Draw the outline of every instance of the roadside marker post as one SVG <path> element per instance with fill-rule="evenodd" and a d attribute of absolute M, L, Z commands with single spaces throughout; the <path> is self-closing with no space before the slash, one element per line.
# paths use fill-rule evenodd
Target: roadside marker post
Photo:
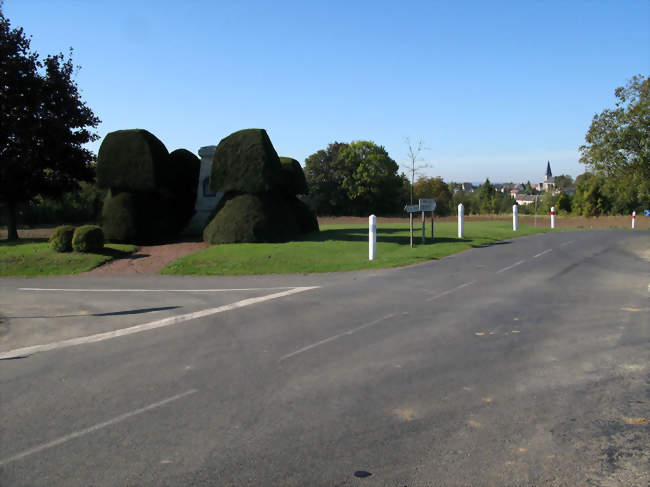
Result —
<path fill-rule="evenodd" d="M 514 205 L 513 206 L 513 231 L 516 232 L 518 231 L 518 205 L 516 204 Z"/>
<path fill-rule="evenodd" d="M 424 244 L 426 243 L 425 230 L 425 213 L 423 210 L 421 214 L 422 224 L 422 244 Z"/>
<path fill-rule="evenodd" d="M 556 228 L 556 212 L 555 207 L 551 207 L 551 228 L 554 229 Z"/>
<path fill-rule="evenodd" d="M 369 216 L 369 261 L 375 260 L 376 256 L 376 217 L 374 214 Z"/>
<path fill-rule="evenodd" d="M 464 236 L 464 207 L 462 203 L 461 202 L 458 206 L 458 238 L 463 238 Z"/>
<path fill-rule="evenodd" d="M 635 229 L 636 215 L 636 211 L 633 211 L 632 214 L 632 229 Z"/>

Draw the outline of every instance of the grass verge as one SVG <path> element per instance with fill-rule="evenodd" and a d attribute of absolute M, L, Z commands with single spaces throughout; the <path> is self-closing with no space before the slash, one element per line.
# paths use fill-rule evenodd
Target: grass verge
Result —
<path fill-rule="evenodd" d="M 429 220 L 426 228 L 429 244 L 421 244 L 421 226 L 414 228 L 414 238 L 415 248 L 411 249 L 409 245 L 409 224 L 378 224 L 377 257 L 375 261 L 368 261 L 368 227 L 360 225 L 322 225 L 321 232 L 310 235 L 306 240 L 277 244 L 231 244 L 217 245 L 177 260 L 161 270 L 160 274 L 191 275 L 238 275 L 335 272 L 401 266 L 443 257 L 471 248 L 517 237 L 551 231 L 547 228 L 520 225 L 518 233 L 513 233 L 511 221 L 465 222 L 465 239 L 457 239 L 457 225 L 453 222 L 435 223 L 435 243 L 430 244 L 431 228 Z"/>
<path fill-rule="evenodd" d="M 30 239 L 12 242 L 0 241 L 0 276 L 24 276 L 31 277 L 49 275 L 75 274 L 93 269 L 99 265 L 111 260 L 128 255 L 137 249 L 136 245 L 116 244 L 107 244 L 101 253 L 58 253 L 51 249 L 46 239 Z"/>

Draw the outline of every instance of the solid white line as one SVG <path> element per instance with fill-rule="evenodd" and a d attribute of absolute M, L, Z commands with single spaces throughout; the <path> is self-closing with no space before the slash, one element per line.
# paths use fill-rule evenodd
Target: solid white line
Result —
<path fill-rule="evenodd" d="M 159 407 L 187 396 L 196 393 L 198 389 L 192 389 L 185 392 L 168 398 L 139 409 L 123 414 L 112 419 L 78 431 L 24 451 L 13 456 L 0 460 L 0 467 L 13 462 L 42 451 L 87 434 L 117 423 L 155 408 Z"/>
<path fill-rule="evenodd" d="M 458 286 L 452 289 L 443 292 L 435 296 L 429 298 L 425 301 L 432 301 L 439 298 L 456 291 L 473 284 L 477 281 L 473 281 L 471 282 L 465 283 Z"/>
<path fill-rule="evenodd" d="M 511 269 L 525 262 L 525 260 L 521 260 L 509 266 L 504 268 L 497 271 L 496 272 L 497 274 Z"/>
<path fill-rule="evenodd" d="M 552 251 L 552 249 L 548 249 L 544 251 L 533 256 L 533 258 L 537 258 L 548 253 Z"/>
<path fill-rule="evenodd" d="M 574 242 L 575 241 L 571 240 L 566 242 L 565 242 L 561 244 L 560 243 L 560 247 L 562 247 L 570 244 Z"/>
<path fill-rule="evenodd" d="M 286 289 L 294 289 L 294 287 L 271 287 L 269 288 L 243 288 L 239 289 L 235 288 L 231 289 L 81 289 L 59 288 L 19 288 L 20 291 L 35 291 L 42 292 L 46 291 L 61 292 L 226 292 L 249 291 L 260 291 Z"/>
<path fill-rule="evenodd" d="M 398 313 L 394 313 L 352 329 L 322 340 L 285 355 L 280 358 L 279 361 L 282 361 L 289 358 L 299 354 L 335 340 L 341 337 L 353 334 L 361 330 L 369 327 L 384 321 L 392 318 L 398 315 Z"/>
<path fill-rule="evenodd" d="M 264 296 L 246 299 L 227 305 L 195 312 L 166 318 L 143 324 L 108 332 L 46 344 L 31 346 L 0 353 L 0 359 L 15 358 L 30 355 L 34 353 L 69 347 L 84 344 L 92 343 L 163 327 L 174 325 L 215 314 L 236 309 L 255 304 L 318 288 L 320 286 L 313 286 L 311 287 L 298 287 L 285 291 Z"/>

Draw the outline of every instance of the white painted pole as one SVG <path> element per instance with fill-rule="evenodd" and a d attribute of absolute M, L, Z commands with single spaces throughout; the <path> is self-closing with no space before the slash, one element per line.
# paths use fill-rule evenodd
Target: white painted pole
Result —
<path fill-rule="evenodd" d="M 513 231 L 518 231 L 518 205 L 516 204 L 514 205 L 513 206 Z"/>
<path fill-rule="evenodd" d="M 635 229 L 636 215 L 636 211 L 633 211 L 632 214 L 632 229 Z"/>
<path fill-rule="evenodd" d="M 555 207 L 551 207 L 551 228 L 554 229 L 556 228 L 556 212 Z"/>
<path fill-rule="evenodd" d="M 376 254 L 376 215 L 370 215 L 369 220 L 369 260 L 375 260 Z"/>
<path fill-rule="evenodd" d="M 458 205 L 458 238 L 463 238 L 464 236 L 464 207 L 462 203 Z"/>

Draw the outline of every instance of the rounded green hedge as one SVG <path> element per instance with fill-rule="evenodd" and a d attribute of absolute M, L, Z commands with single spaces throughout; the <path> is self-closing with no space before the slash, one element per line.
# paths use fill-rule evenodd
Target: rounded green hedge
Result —
<path fill-rule="evenodd" d="M 102 210 L 102 217 L 101 221 L 104 231 L 105 238 L 110 241 L 127 242 L 135 242 L 137 231 L 134 196 L 131 192 L 123 192 L 117 193 L 110 189 L 105 198 Z"/>
<path fill-rule="evenodd" d="M 170 169 L 169 153 L 163 143 L 156 136 L 144 129 L 130 129 L 111 132 L 104 138 L 99 149 L 96 168 L 97 180 L 97 185 L 102 188 L 107 188 L 136 191 L 150 191 L 162 186 L 167 186 L 173 178 Z"/>
<path fill-rule="evenodd" d="M 104 247 L 104 235 L 102 230 L 99 226 L 93 225 L 84 225 L 75 229 L 72 241 L 72 247 L 75 252 L 88 253 L 96 253 L 101 251 Z"/>
<path fill-rule="evenodd" d="M 171 171 L 174 173 L 173 192 L 175 202 L 172 209 L 174 212 L 175 230 L 180 231 L 186 226 L 194 214 L 196 202 L 199 175 L 200 171 L 200 160 L 196 155 L 185 149 L 177 149 L 170 153 Z"/>
<path fill-rule="evenodd" d="M 280 187 L 290 195 L 307 194 L 309 191 L 304 172 L 299 162 L 293 158 L 283 157 L 279 157 L 282 166 Z"/>
<path fill-rule="evenodd" d="M 282 242 L 296 238 L 300 233 L 293 213 L 284 199 L 281 195 L 269 193 L 259 194 L 230 194 L 229 198 L 203 231 L 203 240 L 211 244 L 232 243 Z"/>
<path fill-rule="evenodd" d="M 220 141 L 214 153 L 211 169 L 211 188 L 215 191 L 246 193 L 260 193 L 272 191 L 280 183 L 282 169 L 279 158 L 271 142 L 267 133 L 264 129 L 244 129 L 231 134 Z"/>
<path fill-rule="evenodd" d="M 57 252 L 71 252 L 73 248 L 72 245 L 73 235 L 75 231 L 75 226 L 63 225 L 65 226 L 59 226 L 55 228 L 49 239 L 49 246 Z"/>

